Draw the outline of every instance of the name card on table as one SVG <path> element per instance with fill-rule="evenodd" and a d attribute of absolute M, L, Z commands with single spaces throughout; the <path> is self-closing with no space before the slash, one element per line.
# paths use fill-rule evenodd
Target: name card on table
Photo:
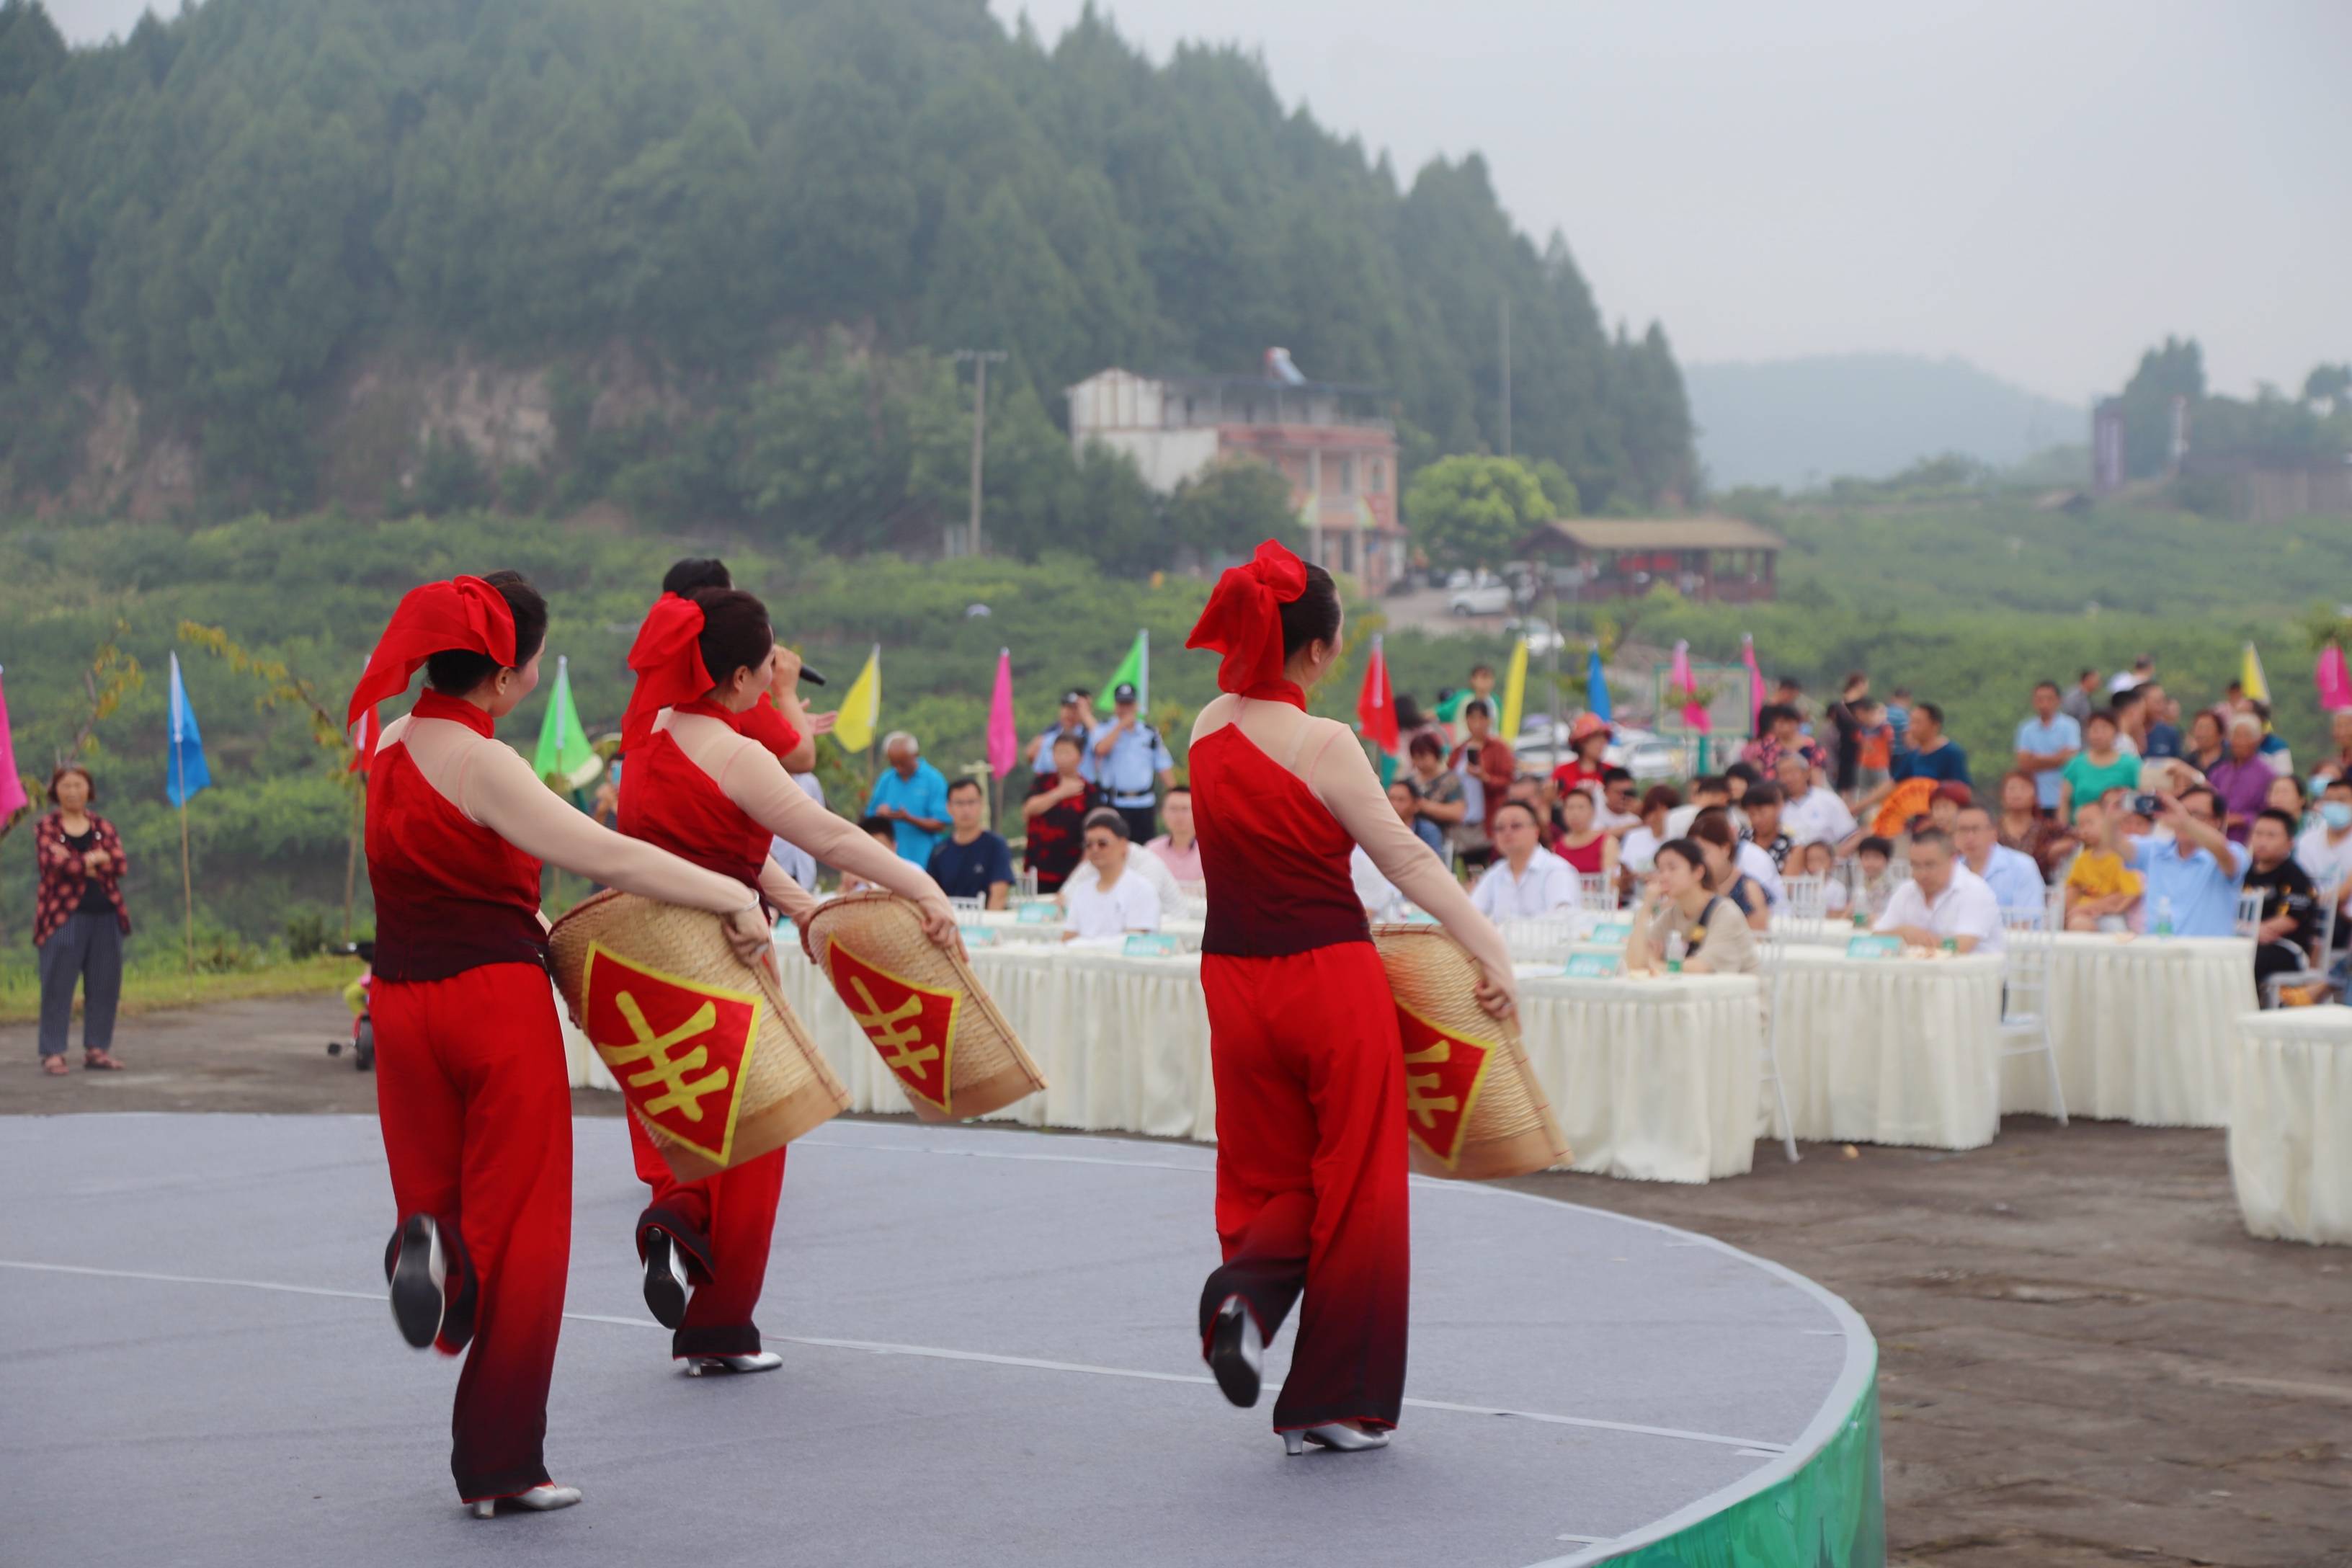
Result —
<path fill-rule="evenodd" d="M 1846 948 L 1846 954 L 1849 958 L 1864 959 L 1888 959 L 1899 957 L 1903 950 L 1903 941 L 1899 935 L 1891 933 L 1880 934 L 1858 934 L 1850 939 Z"/>
<path fill-rule="evenodd" d="M 1589 940 L 1600 943 L 1622 943 L 1629 941 L 1632 928 L 1629 921 L 1602 921 L 1593 928 Z"/>
<path fill-rule="evenodd" d="M 1570 955 L 1562 971 L 1563 976 L 1569 978 L 1619 978 L 1623 971 L 1623 960 L 1621 954 L 1580 952 Z"/>
<path fill-rule="evenodd" d="M 1122 950 L 1123 956 L 1133 958 L 1166 958 L 1179 955 L 1182 952 L 1178 937 L 1168 933 L 1138 933 L 1127 934 Z"/>
<path fill-rule="evenodd" d="M 999 944 L 1001 939 L 998 931 L 991 927 L 966 924 L 958 927 L 961 939 L 967 948 L 992 947 Z"/>
<path fill-rule="evenodd" d="M 1024 926 L 1058 923 L 1061 918 L 1061 910 L 1056 904 L 1048 900 L 1023 904 L 1016 910 L 1016 923 Z"/>

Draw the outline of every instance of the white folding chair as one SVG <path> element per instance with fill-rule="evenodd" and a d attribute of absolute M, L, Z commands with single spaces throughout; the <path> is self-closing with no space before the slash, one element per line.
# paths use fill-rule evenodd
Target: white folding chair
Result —
<path fill-rule="evenodd" d="M 2237 900 L 2235 931 L 2237 935 L 2250 939 L 2257 938 L 2266 895 L 2263 889 L 2256 889 L 2242 891 Z"/>
<path fill-rule="evenodd" d="M 1796 875 L 1783 879 L 1784 904 L 1781 918 L 1789 936 L 1799 941 L 1818 941 L 1823 933 L 1825 923 L 1825 878 Z"/>
<path fill-rule="evenodd" d="M 1765 1016 L 1765 1037 L 1762 1049 L 1762 1081 L 1770 1087 L 1775 1107 L 1775 1130 L 1789 1163 L 1798 1163 L 1801 1158 L 1793 1133 L 1792 1121 L 1777 1060 L 1776 1045 L 1781 1009 L 1779 990 L 1787 963 L 1788 939 L 1781 931 L 1769 930 L 1757 936 L 1759 948 L 1759 976 Z"/>
<path fill-rule="evenodd" d="M 2316 984 L 2333 984 L 2329 969 L 2337 919 L 2339 882 L 2330 882 L 2318 889 L 2323 904 L 2315 947 L 2317 957 L 2301 969 L 2273 974 L 2263 983 L 2262 1004 L 2264 1008 L 2277 1008 L 2282 989 L 2288 985 L 2303 986 Z"/>
<path fill-rule="evenodd" d="M 2002 1015 L 2000 1025 L 2001 1058 L 2039 1054 L 2044 1058 L 2055 1118 L 2062 1127 L 2069 1123 L 2048 1020 L 2050 974 L 2054 961 L 2055 935 L 2042 909 L 2004 910 L 2002 913 L 2004 933 Z"/>
<path fill-rule="evenodd" d="M 1564 910 L 1557 914 L 1510 920 L 1500 923 L 1509 951 L 1514 960 L 1530 963 L 1564 962 L 1578 938 L 1579 923 L 1574 910 Z"/>
<path fill-rule="evenodd" d="M 1034 899 L 1039 896 L 1037 871 L 1033 868 L 1024 868 L 1020 871 L 1017 886 L 1018 895 L 1025 899 Z"/>
<path fill-rule="evenodd" d="M 1579 907 L 1586 912 L 1600 914 L 1614 914 L 1619 907 L 1619 900 L 1612 879 L 1606 874 L 1584 874 L 1579 873 Z"/>
<path fill-rule="evenodd" d="M 986 900 L 979 896 L 952 896 L 948 900 L 951 908 L 961 912 L 981 912 L 986 909 Z"/>

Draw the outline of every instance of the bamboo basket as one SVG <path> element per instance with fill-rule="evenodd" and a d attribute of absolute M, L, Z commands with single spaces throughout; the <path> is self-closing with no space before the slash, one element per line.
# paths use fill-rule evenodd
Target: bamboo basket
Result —
<path fill-rule="evenodd" d="M 906 1092 L 913 1114 L 926 1122 L 947 1122 L 982 1116 L 1010 1105 L 1046 1087 L 1042 1074 L 960 951 L 944 950 L 926 937 L 915 905 L 894 894 L 870 890 L 824 901 L 803 926 L 803 943 Z"/>
<path fill-rule="evenodd" d="M 1468 1180 L 1491 1180 L 1527 1174 L 1569 1163 L 1572 1154 L 1523 1050 L 1516 1021 L 1488 1016 L 1475 1002 L 1480 969 L 1470 954 L 1437 925 L 1417 923 L 1377 926 L 1373 935 L 1396 1003 L 1407 1068 L 1407 1117 L 1412 1166 L 1427 1175 Z"/>
<path fill-rule="evenodd" d="M 680 1180 L 701 1179 L 779 1148 L 848 1108 L 851 1098 L 783 997 L 771 962 L 746 967 L 730 947 L 720 916 L 609 889 L 587 899 L 553 925 L 549 938 L 553 979 L 590 1041 L 618 1081 L 635 1116 Z M 712 1012 L 706 1028 L 690 1028 L 704 1005 Z"/>

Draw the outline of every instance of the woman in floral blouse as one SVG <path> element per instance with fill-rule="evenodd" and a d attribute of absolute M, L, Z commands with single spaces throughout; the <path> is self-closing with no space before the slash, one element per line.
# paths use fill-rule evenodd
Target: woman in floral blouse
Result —
<path fill-rule="evenodd" d="M 89 810 L 95 788 L 89 773 L 77 765 L 57 770 L 47 791 L 55 808 L 41 818 L 35 832 L 38 880 L 34 936 L 41 984 L 38 1047 L 44 1072 L 63 1075 L 74 992 L 79 982 L 85 994 L 84 1067 L 91 1070 L 120 1070 L 122 1066 L 109 1054 L 121 986 L 122 939 L 131 929 L 119 885 L 127 864 L 119 835 L 110 823 Z"/>

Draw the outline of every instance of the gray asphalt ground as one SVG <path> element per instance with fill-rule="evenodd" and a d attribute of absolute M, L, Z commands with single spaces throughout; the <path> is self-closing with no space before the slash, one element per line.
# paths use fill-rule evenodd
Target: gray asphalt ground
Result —
<path fill-rule="evenodd" d="M 1532 1563 L 1577 1555 L 1769 1468 L 1822 1410 L 1849 1352 L 1842 1318 L 1822 1292 L 1716 1243 L 1645 1222 L 1488 1189 L 1416 1184 L 1413 1362 L 1402 1432 L 1388 1452 L 1285 1459 L 1261 1410 L 1234 1411 L 1205 1381 L 1190 1330 L 1198 1281 L 1213 1258 L 1207 1150 L 1122 1141 L 837 1121 L 793 1148 L 761 1322 L 787 1365 L 765 1377 L 695 1381 L 677 1376 L 638 1296 L 628 1228 L 642 1200 L 617 1120 L 579 1119 L 570 1307 L 550 1415 L 551 1467 L 588 1495 L 572 1511 L 477 1523 L 462 1516 L 446 1470 L 451 1363 L 401 1343 L 383 1303 L 380 1251 L 394 1215 L 372 1117 L 100 1113 L 0 1120 L 0 1179 L 14 1195 L 0 1252 L 0 1561 L 17 1565 L 267 1565 L 872 1563 Z"/>

